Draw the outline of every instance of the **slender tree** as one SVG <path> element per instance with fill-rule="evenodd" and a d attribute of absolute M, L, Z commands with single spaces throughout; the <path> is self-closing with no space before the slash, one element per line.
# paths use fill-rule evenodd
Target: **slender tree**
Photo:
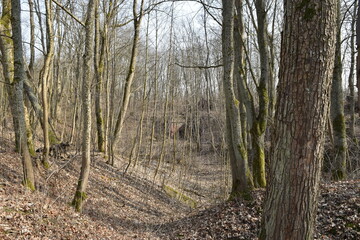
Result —
<path fill-rule="evenodd" d="M 52 71 L 52 64 L 54 53 L 54 41 L 53 24 L 53 20 L 52 5 L 51 0 L 45 0 L 46 12 L 46 19 L 47 47 L 47 51 L 44 64 L 42 71 L 42 89 L 41 87 L 42 92 L 43 114 L 43 128 L 44 146 L 43 157 L 42 162 L 45 167 L 48 167 L 48 162 L 50 146 L 49 133 L 49 125 L 48 121 L 49 117 L 48 96 L 48 83 L 50 79 Z"/>
<path fill-rule="evenodd" d="M 284 1 L 284 28 L 282 33 L 281 56 L 277 104 L 274 125 L 275 132 L 272 138 L 271 157 L 270 180 L 267 191 L 262 222 L 262 230 L 259 239 L 289 239 L 294 240 L 313 239 L 314 226 L 317 207 L 317 200 L 323 153 L 323 142 L 329 107 L 329 96 L 335 52 L 336 32 L 337 0 L 325 0 L 321 1 L 313 0 L 306 1 L 300 0 Z"/>
<path fill-rule="evenodd" d="M 350 65 L 348 81 L 349 95 L 350 114 L 349 131 L 349 135 L 354 143 L 357 145 L 358 141 L 355 135 L 355 89 L 354 80 L 355 58 L 355 28 L 356 20 L 357 4 L 357 0 L 355 0 L 354 3 L 352 16 L 351 25 L 350 49 L 351 50 L 350 55 Z"/>
<path fill-rule="evenodd" d="M 86 21 L 85 26 L 86 35 L 85 42 L 85 50 L 83 66 L 84 71 L 83 75 L 82 92 L 83 116 L 82 148 L 82 162 L 80 176 L 78 182 L 77 188 L 75 194 L 72 204 L 77 212 L 81 212 L 82 210 L 83 203 L 86 197 L 86 187 L 87 187 L 90 170 L 90 154 L 91 126 L 91 75 L 92 77 L 91 68 L 93 58 L 94 48 L 95 10 L 98 4 L 97 0 L 90 0 L 88 4 Z"/>
<path fill-rule="evenodd" d="M 138 52 L 138 44 L 140 37 L 140 27 L 142 18 L 144 14 L 144 0 L 141 0 L 140 9 L 139 14 L 137 9 L 138 7 L 138 0 L 133 0 L 133 9 L 134 33 L 132 51 L 129 68 L 125 82 L 124 90 L 122 98 L 122 101 L 119 113 L 116 122 L 114 132 L 112 136 L 110 143 L 109 141 L 110 147 L 109 146 L 110 155 L 109 164 L 114 166 L 114 146 L 122 130 L 124 124 L 125 118 L 128 108 L 130 97 L 131 89 L 135 74 L 136 64 Z"/>
<path fill-rule="evenodd" d="M 346 174 L 346 166 L 347 146 L 346 129 L 344 113 L 344 97 L 342 83 L 342 70 L 341 47 L 341 27 L 340 0 L 337 0 L 337 21 L 336 46 L 335 57 L 333 73 L 331 93 L 331 107 L 330 114 L 332 123 L 333 131 L 333 137 L 334 143 L 333 150 L 334 152 L 333 159 L 332 176 L 334 180 L 341 180 L 345 178 Z"/>

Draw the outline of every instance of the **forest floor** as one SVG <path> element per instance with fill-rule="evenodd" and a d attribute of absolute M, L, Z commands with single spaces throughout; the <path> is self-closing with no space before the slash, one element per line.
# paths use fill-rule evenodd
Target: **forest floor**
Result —
<path fill-rule="evenodd" d="M 192 177 L 187 181 L 183 181 L 183 189 L 188 189 L 187 195 L 197 203 L 197 208 L 191 208 L 188 201 L 179 201 L 169 196 L 164 189 L 166 183 L 175 188 L 171 182 L 161 177 L 163 173 L 159 172 L 159 180 L 155 180 L 142 170 L 125 172 L 123 167 L 110 167 L 99 154 L 94 153 L 86 203 L 81 214 L 74 212 L 70 205 L 75 190 L 80 168 L 81 156 L 73 153 L 69 158 L 53 160 L 51 167 L 46 170 L 40 166 L 36 166 L 37 191 L 33 193 L 25 190 L 21 184 L 22 167 L 20 156 L 13 151 L 13 145 L 8 138 L 0 135 L 0 239 L 257 239 L 261 215 L 261 206 L 264 190 L 254 191 L 254 200 L 250 202 L 236 200 L 223 202 L 223 190 L 216 191 L 216 182 L 225 177 L 218 173 L 221 169 L 210 162 L 206 164 L 199 164 L 197 170 L 193 166 L 188 171 L 198 176 L 197 180 L 191 181 Z M 333 183 L 322 183 L 317 220 L 316 239 L 360 239 L 360 179 Z M 126 166 L 127 161 L 119 160 L 119 166 Z M 178 179 L 171 176 L 167 179 Z M 192 195 L 190 189 L 195 189 Z M 38 161 L 34 161 L 35 166 Z"/>

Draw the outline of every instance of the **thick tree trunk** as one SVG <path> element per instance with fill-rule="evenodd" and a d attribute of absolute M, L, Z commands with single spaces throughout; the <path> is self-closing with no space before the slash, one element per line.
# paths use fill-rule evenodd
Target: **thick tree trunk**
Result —
<path fill-rule="evenodd" d="M 82 210 L 83 203 L 86 197 L 86 187 L 87 187 L 90 170 L 90 151 L 91 143 L 90 145 L 91 135 L 91 84 L 92 80 L 91 67 L 93 58 L 94 46 L 94 28 L 95 10 L 98 6 L 97 0 L 90 0 L 88 4 L 87 16 L 85 26 L 86 33 L 85 46 L 85 50 L 83 66 L 84 70 L 83 76 L 82 91 L 83 117 L 82 149 L 82 163 L 80 175 L 75 195 L 72 204 L 77 212 L 81 212 Z"/>
<path fill-rule="evenodd" d="M 325 0 L 321 1 L 313 0 L 306 1 L 296 0 L 292 1 L 285 1 L 284 6 L 285 11 L 284 28 L 282 37 L 277 106 L 274 125 L 275 133 L 272 138 L 270 180 L 267 191 L 262 222 L 262 229 L 260 239 L 279 240 L 291 239 L 296 240 L 313 239 L 314 226 L 317 207 L 317 201 L 323 153 L 323 144 L 325 128 L 329 109 L 329 97 L 335 51 L 336 17 L 337 0 Z"/>
<path fill-rule="evenodd" d="M 242 139 L 241 126 L 239 107 L 239 102 L 235 96 L 233 79 L 234 69 L 234 43 L 233 39 L 234 19 L 234 0 L 223 0 L 223 18 L 222 41 L 223 62 L 224 70 L 223 83 L 225 96 L 226 110 L 226 120 L 227 138 L 232 174 L 232 188 L 231 197 L 242 196 L 240 197 L 248 198 L 251 190 L 253 186 L 252 179 L 248 165 L 247 158 L 247 151 Z"/>
<path fill-rule="evenodd" d="M 344 97 L 342 83 L 342 71 L 341 48 L 341 25 L 340 6 L 340 0 L 337 0 L 338 7 L 337 18 L 337 23 L 336 46 L 335 57 L 333 73 L 331 95 L 331 107 L 330 114 L 332 123 L 333 131 L 333 136 L 334 144 L 333 149 L 332 176 L 333 180 L 343 180 L 346 176 L 346 166 L 347 146 L 346 129 L 344 113 Z"/>
<path fill-rule="evenodd" d="M 23 91 L 23 83 L 26 77 L 25 72 L 25 64 L 23 58 L 22 36 L 21 29 L 21 9 L 20 0 L 11 0 L 11 14 L 12 36 L 14 49 L 13 53 L 14 75 L 14 79 L 13 83 L 15 98 L 15 105 L 16 113 L 15 117 L 18 125 L 19 130 L 20 142 L 20 151 L 22 155 L 23 171 L 23 184 L 31 190 L 35 190 L 35 180 L 32 163 L 27 143 L 26 129 L 25 116 L 24 104 Z"/>
<path fill-rule="evenodd" d="M 357 8 L 357 12 L 356 31 L 356 41 L 357 49 L 356 68 L 356 72 L 357 86 L 357 90 L 358 96 L 357 103 L 359 111 L 359 116 L 360 114 L 360 0 L 358 2 Z"/>

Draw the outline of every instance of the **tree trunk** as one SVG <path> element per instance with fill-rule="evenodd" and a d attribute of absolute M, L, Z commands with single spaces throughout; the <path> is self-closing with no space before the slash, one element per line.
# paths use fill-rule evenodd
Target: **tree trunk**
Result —
<path fill-rule="evenodd" d="M 358 96 L 357 103 L 359 111 L 359 116 L 360 114 L 360 53 L 359 55 L 360 49 L 360 0 L 358 2 L 357 8 L 357 12 L 356 31 L 356 42 L 357 48 L 356 46 L 357 51 L 356 66 L 356 72 Z"/>
<path fill-rule="evenodd" d="M 95 111 L 96 117 L 97 135 L 98 151 L 103 152 L 105 151 L 104 123 L 101 105 L 101 97 L 103 80 L 104 66 L 105 49 L 106 33 L 104 29 L 101 35 L 100 30 L 100 21 L 99 16 L 98 9 L 96 9 L 95 18 L 95 39 L 94 58 L 96 83 L 95 88 Z"/>
<path fill-rule="evenodd" d="M 321 1 L 313 0 L 306 1 L 305 0 L 284 1 L 285 16 L 282 37 L 277 106 L 274 125 L 275 132 L 272 139 L 271 156 L 270 180 L 267 191 L 262 222 L 262 228 L 260 239 L 282 240 L 287 239 L 296 240 L 313 239 L 313 235 L 319 189 L 319 182 L 322 164 L 324 135 L 329 109 L 329 96 L 335 50 L 336 18 L 336 0 L 325 0 Z"/>
<path fill-rule="evenodd" d="M 134 0 L 133 6 L 134 28 L 134 35 L 133 42 L 132 51 L 129 68 L 125 82 L 124 92 L 123 94 L 121 107 L 116 121 L 115 128 L 109 148 L 110 152 L 110 159 L 109 163 L 114 166 L 114 146 L 122 130 L 130 99 L 131 88 L 133 81 L 135 73 L 137 56 L 138 52 L 138 44 L 140 36 L 140 27 L 142 18 L 144 13 L 143 12 L 144 0 L 141 1 L 140 12 L 138 17 L 137 10 L 137 0 Z"/>
<path fill-rule="evenodd" d="M 83 66 L 84 70 L 83 77 L 82 90 L 83 118 L 82 150 L 82 163 L 80 175 L 75 195 L 72 204 L 77 212 L 81 212 L 82 210 L 83 203 L 86 197 L 86 187 L 87 187 L 90 170 L 90 154 L 91 126 L 91 75 L 92 77 L 91 68 L 93 58 L 94 46 L 94 28 L 95 10 L 98 6 L 97 0 L 90 0 L 88 4 L 87 16 L 85 26 L 86 35 L 85 42 L 85 50 Z"/>
<path fill-rule="evenodd" d="M 23 90 L 23 82 L 26 77 L 25 72 L 25 64 L 23 58 L 24 54 L 22 44 L 21 19 L 21 9 L 20 0 L 11 0 L 11 14 L 12 36 L 14 49 L 13 54 L 13 63 L 14 69 L 14 79 L 13 83 L 15 98 L 15 104 L 16 114 L 15 116 L 19 130 L 20 142 L 20 151 L 22 155 L 23 171 L 23 185 L 31 190 L 35 190 L 35 180 L 31 158 L 28 147 L 27 142 L 26 130 L 25 115 L 24 105 Z"/>
<path fill-rule="evenodd" d="M 332 123 L 333 131 L 333 138 L 334 142 L 333 151 L 333 156 L 332 177 L 335 181 L 339 180 L 343 180 L 346 176 L 346 166 L 347 146 L 346 129 L 344 113 L 344 97 L 342 85 L 342 71 L 341 48 L 341 29 L 340 0 L 337 0 L 337 23 L 336 46 L 334 66 L 333 73 L 331 93 L 331 105 L 330 114 Z"/>
<path fill-rule="evenodd" d="M 231 169 L 232 173 L 232 185 L 231 198 L 240 196 L 241 197 L 248 198 L 253 185 L 247 160 L 247 151 L 242 139 L 240 115 L 239 110 L 239 102 L 235 97 L 233 80 L 234 68 L 234 43 L 233 39 L 234 19 L 234 0 L 223 0 L 223 12 L 222 41 L 223 63 L 223 67 L 224 71 L 223 76 L 223 81 L 226 109 L 226 124 L 228 148 L 230 156 Z"/>
<path fill-rule="evenodd" d="M 351 29 L 350 48 L 351 50 L 350 55 L 351 53 L 350 60 L 350 67 L 348 80 L 349 94 L 350 116 L 349 131 L 349 135 L 354 144 L 357 145 L 358 143 L 355 133 L 355 90 L 354 79 L 355 57 L 355 28 L 356 20 L 357 4 L 357 0 L 355 0 L 354 5 L 353 18 L 352 16 Z"/>
<path fill-rule="evenodd" d="M 270 65 L 270 57 L 268 36 L 267 27 L 267 17 L 264 0 L 256 0 L 255 4 L 257 15 L 258 24 L 257 33 L 258 42 L 260 58 L 260 74 L 259 87 L 258 85 L 257 90 L 259 101 L 259 109 L 256 118 L 254 115 L 254 121 L 251 129 L 252 147 L 254 152 L 253 163 L 253 169 L 254 185 L 257 187 L 266 187 L 265 168 L 265 151 L 264 149 L 265 133 L 267 126 L 267 122 L 269 106 L 268 86 L 272 81 L 272 71 Z"/>
<path fill-rule="evenodd" d="M 51 0 L 46 0 L 46 20 L 47 42 L 47 53 L 45 59 L 44 65 L 42 71 L 42 92 L 43 114 L 43 127 L 44 147 L 42 163 L 46 169 L 49 167 L 48 161 L 49 155 L 50 146 L 49 133 L 49 125 L 48 121 L 49 117 L 48 96 L 48 83 L 50 79 L 51 75 L 52 68 L 52 64 L 54 52 L 54 37 L 52 19 L 53 19 L 52 15 L 52 4 Z"/>

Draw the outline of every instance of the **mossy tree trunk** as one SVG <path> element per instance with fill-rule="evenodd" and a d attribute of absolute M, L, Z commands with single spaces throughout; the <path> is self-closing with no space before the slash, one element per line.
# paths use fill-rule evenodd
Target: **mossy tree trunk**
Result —
<path fill-rule="evenodd" d="M 239 102 L 235 97 L 233 77 L 234 75 L 234 41 L 233 39 L 235 0 L 223 0 L 223 9 L 222 13 L 223 17 L 222 34 L 223 71 L 223 84 L 225 97 L 226 111 L 226 132 L 228 148 L 230 158 L 232 177 L 232 186 L 231 197 L 248 197 L 253 187 L 252 179 L 248 165 L 247 151 L 242 138 L 240 114 L 239 109 Z"/>
<path fill-rule="evenodd" d="M 23 183 L 25 187 L 31 190 L 35 190 L 35 179 L 33 169 L 32 162 L 27 143 L 26 127 L 25 118 L 24 102 L 23 93 L 23 83 L 26 77 L 25 70 L 25 65 L 23 57 L 24 55 L 22 43 L 21 20 L 21 5 L 20 0 L 11 0 L 11 17 L 12 35 L 14 51 L 13 52 L 13 63 L 8 64 L 13 64 L 14 74 L 13 85 L 14 89 L 16 114 L 15 116 L 19 130 L 20 142 L 20 151 L 22 155 L 23 173 Z"/>
<path fill-rule="evenodd" d="M 265 136 L 265 132 L 267 127 L 267 123 L 269 107 L 268 86 L 273 77 L 271 68 L 268 36 L 265 6 L 264 0 L 257 0 L 255 4 L 256 8 L 258 23 L 257 32 L 260 60 L 260 78 L 257 87 L 257 97 L 259 100 L 259 110 L 256 111 L 254 98 L 248 87 L 242 66 L 243 62 L 243 54 L 245 46 L 243 37 L 242 8 L 242 1 L 237 0 L 236 5 L 237 13 L 234 37 L 235 43 L 235 58 L 236 70 L 235 75 L 240 103 L 244 105 L 246 109 L 242 111 L 242 122 L 244 122 L 245 115 L 249 127 L 243 126 L 243 131 L 248 131 L 251 137 L 251 147 L 247 147 L 252 150 L 251 159 L 253 166 L 253 179 L 255 187 L 266 187 L 265 164 L 265 150 L 264 146 Z M 243 134 L 245 139 L 247 134 Z"/>
<path fill-rule="evenodd" d="M 82 162 L 80 176 L 78 182 L 77 188 L 75 194 L 72 204 L 77 212 L 81 212 L 82 210 L 83 203 L 86 197 L 86 187 L 87 187 L 90 170 L 90 166 L 91 158 L 90 160 L 91 134 L 91 87 L 92 77 L 91 67 L 93 59 L 94 47 L 94 30 L 95 10 L 98 6 L 98 0 L 90 0 L 88 4 L 87 14 L 85 26 L 86 35 L 85 42 L 85 49 L 83 67 L 84 71 L 83 75 L 82 92 L 83 116 L 83 122 L 82 145 Z"/>
<path fill-rule="evenodd" d="M 282 33 L 278 93 L 275 118 L 270 157 L 270 174 L 263 214 L 260 238 L 269 240 L 280 239 L 303 240 L 313 238 L 323 154 L 324 135 L 329 109 L 329 97 L 332 74 L 334 63 L 336 36 L 336 30 L 337 0 L 312 0 L 306 1 L 300 0 L 284 1 L 284 28 Z"/>
<path fill-rule="evenodd" d="M 97 133 L 97 137 L 98 151 L 103 152 L 105 151 L 104 123 L 101 104 L 101 95 L 103 87 L 102 88 L 103 83 L 103 79 L 105 60 L 106 33 L 106 29 L 105 27 L 101 33 L 100 26 L 100 22 L 98 8 L 96 8 L 95 17 L 95 37 L 94 60 L 94 65 L 96 82 L 95 89 L 95 111 L 96 119 Z"/>
<path fill-rule="evenodd" d="M 344 97 L 342 85 L 342 71 L 341 48 L 341 27 L 340 0 L 337 0 L 337 5 L 338 10 L 337 15 L 337 23 L 336 46 L 335 59 L 333 73 L 331 95 L 331 114 L 330 114 L 332 123 L 334 144 L 333 149 L 332 176 L 334 180 L 343 180 L 346 176 L 346 166 L 347 148 L 346 129 L 344 113 Z"/>
<path fill-rule="evenodd" d="M 18 122 L 16 120 L 15 95 L 15 91 L 13 86 L 14 76 L 14 61 L 13 57 L 14 53 L 13 52 L 14 50 L 12 37 L 11 18 L 11 0 L 2 0 L 2 13 L 0 23 L 0 47 L 2 55 L 3 76 L 6 83 L 6 88 L 8 96 L 9 102 L 10 107 L 13 119 L 13 124 L 15 135 L 15 150 L 20 153 L 20 139 Z"/>

